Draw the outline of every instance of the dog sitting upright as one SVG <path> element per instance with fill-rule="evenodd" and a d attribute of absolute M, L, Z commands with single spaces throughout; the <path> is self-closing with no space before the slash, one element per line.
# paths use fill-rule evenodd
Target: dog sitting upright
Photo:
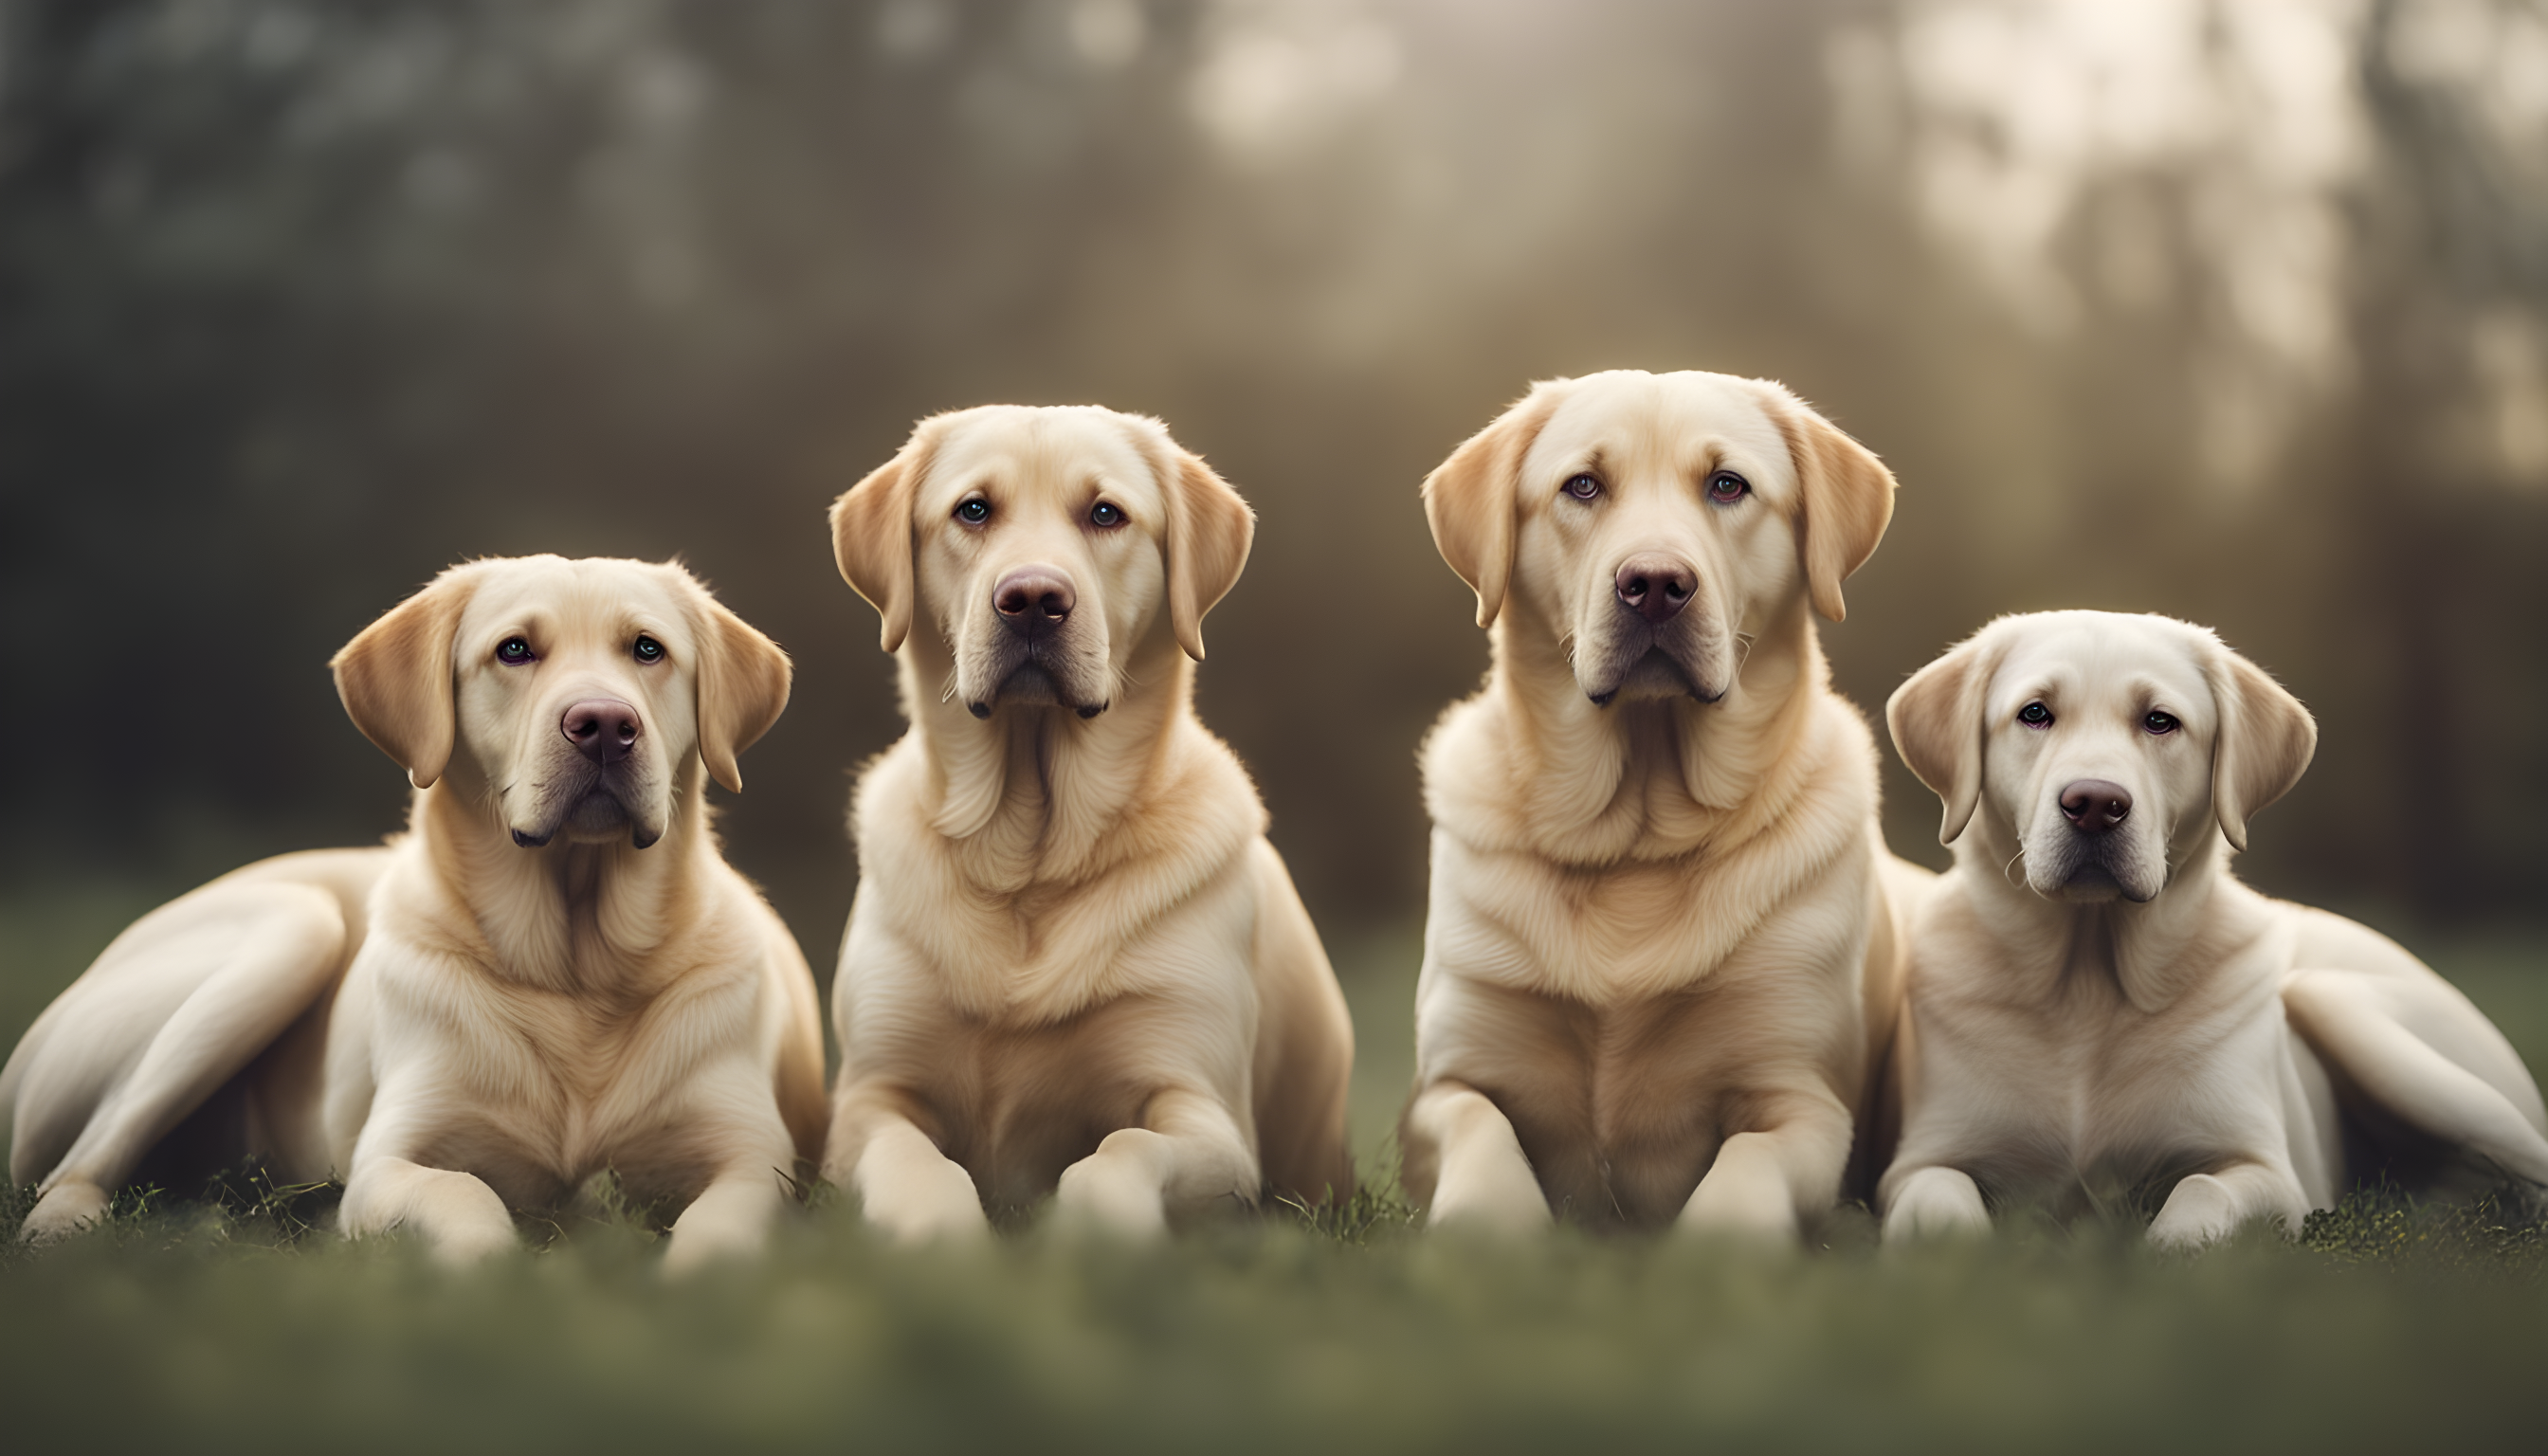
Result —
<path fill-rule="evenodd" d="M 549 1205 L 607 1169 L 637 1198 L 686 1201 L 672 1230 L 668 1268 L 759 1245 L 800 1157 L 818 1152 L 823 1129 L 819 1012 L 809 969 L 784 926 L 716 849 L 703 780 L 740 788 L 735 757 L 768 730 L 787 702 L 787 658 L 676 566 L 542 556 L 456 566 L 358 635 L 333 661 L 338 690 L 355 725 L 406 769 L 415 788 L 408 831 L 386 847 L 288 855 L 239 869 L 156 910 L 123 933 L 28 1032 L 0 1076 L 0 1105 L 14 1105 L 13 1177 L 43 1182 L 25 1236 L 54 1238 L 101 1215 L 114 1188 L 154 1167 L 202 1174 L 252 1157 L 286 1182 L 345 1178 L 339 1226 L 348 1236 L 408 1226 L 447 1260 L 465 1260 L 514 1245 L 513 1209 Z"/>
<path fill-rule="evenodd" d="M 1434 1221 L 1515 1228 L 1571 1221 L 1793 1236 L 1839 1195 L 1863 1097 L 1894 1018 L 1897 897 L 1929 876 L 1882 852 L 1873 742 L 1863 716 L 1831 690 L 1812 616 L 1842 617 L 1842 584 L 1874 550 L 1890 517 L 1895 482 L 1878 460 L 1776 384 L 1713 374 L 1616 371 L 1543 384 L 1452 454 L 1424 483 L 1423 500 L 1442 557 L 1476 592 L 1479 625 L 1493 629 L 1494 667 L 1481 692 L 1447 710 L 1422 751 L 1426 802 L 1433 819 L 1430 902 L 1416 1011 L 1417 1084 L 1402 1124 L 1410 1191 Z"/>
<path fill-rule="evenodd" d="M 2268 1217 L 2292 1231 L 2366 1170 L 2347 1155 L 2427 1165 L 2470 1159 L 2494 1173 L 2548 1186 L 2548 1111 L 2516 1052 L 2462 994 L 2395 944 L 2350 920 L 2261 896 L 2230 874 L 2229 856 L 2247 847 L 2249 819 L 2293 787 L 2315 752 L 2316 724 L 2292 694 L 2206 630 L 2162 617 L 2065 610 L 1999 619 L 1907 681 L 1887 706 L 1892 735 L 1907 765 L 1940 795 L 1956 864 L 1925 898 L 1911 926 L 1906 1025 L 1896 1055 L 1904 1102 L 1902 1140 L 1878 1191 L 1886 1238 L 1988 1226 L 1993 1204 L 2157 1206 L 2147 1235 L 2161 1246 L 2196 1246 Z"/>
<path fill-rule="evenodd" d="M 1240 498 L 1153 420 L 1094 408 L 986 407 L 924 419 L 899 454 L 839 499 L 832 516 L 842 576 L 882 614 L 882 648 L 898 655 L 907 736 L 864 771 L 853 809 L 862 872 L 833 994 L 842 1055 L 824 1176 L 860 1193 L 867 1219 L 900 1238 L 984 1232 L 986 1204 L 1005 1213 L 1054 1192 L 1063 1222 L 1142 1237 L 1213 1205 L 1252 1204 L 1267 1185 L 1314 1202 L 1351 1191 L 1342 1118 L 1353 1045 L 1342 996 L 1239 763 L 1193 715 L 1190 692 L 1204 616 L 1236 581 L 1248 553 L 1254 518 Z"/>

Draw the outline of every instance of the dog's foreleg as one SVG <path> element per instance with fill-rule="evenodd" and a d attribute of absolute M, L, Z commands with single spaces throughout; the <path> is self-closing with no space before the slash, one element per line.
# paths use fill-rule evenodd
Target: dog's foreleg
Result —
<path fill-rule="evenodd" d="M 758 1255 L 767 1244 L 770 1226 L 788 1195 L 778 1170 L 793 1156 L 782 1137 L 775 1151 L 745 1160 L 720 1172 L 683 1211 L 671 1228 L 664 1267 L 667 1276 L 680 1277 L 719 1260 Z"/>
<path fill-rule="evenodd" d="M 318 889 L 287 884 L 239 886 L 205 900 L 189 917 L 162 931 L 172 942 L 163 956 L 200 953 L 207 943 L 225 947 L 217 964 L 150 1039 L 131 1071 L 95 1111 L 66 1153 L 43 1181 L 41 1201 L 25 1222 L 21 1237 L 40 1243 L 67 1234 L 104 1214 L 109 1192 L 122 1184 L 146 1152 L 267 1046 L 326 989 L 341 957 L 346 930 L 336 900 Z M 29 1101 L 46 1096 L 49 1065 L 38 1065 L 20 1094 Z"/>
<path fill-rule="evenodd" d="M 349 1239 L 407 1227 L 423 1236 L 437 1261 L 464 1266 L 518 1246 L 511 1217 L 499 1195 L 481 1179 L 464 1172 L 426 1167 L 399 1156 L 377 1155 L 359 1159 L 347 1182 L 339 1217 L 340 1232 Z"/>
<path fill-rule="evenodd" d="M 1144 1111 L 1144 1127 L 1121 1129 L 1106 1136 L 1095 1152 L 1064 1169 L 1056 1193 L 1056 1219 L 1066 1228 L 1139 1239 L 1156 1238 L 1167 1230 L 1169 1217 L 1199 1213 L 1218 1205 L 1253 1204 L 1261 1182 L 1257 1160 L 1227 1108 L 1216 1097 L 1178 1089 L 1153 1095 Z"/>
<path fill-rule="evenodd" d="M 2286 1011 L 2300 1036 L 2374 1101 L 2424 1135 L 2487 1158 L 2504 1172 L 2538 1186 L 2548 1186 L 2548 1142 L 2502 1090 L 2412 1032 L 2382 1000 L 2383 986 L 2360 974 L 2340 971 L 2309 971 L 2293 976 L 2282 993 Z"/>
<path fill-rule="evenodd" d="M 1405 1122 L 1410 1138 L 1430 1143 L 1437 1170 L 1427 1216 L 1428 1226 L 1474 1228 L 1505 1232 L 1525 1232 L 1548 1228 L 1554 1223 L 1550 1207 L 1510 1121 L 1486 1095 L 1463 1083 L 1446 1080 L 1429 1085 L 1411 1104 Z"/>
<path fill-rule="evenodd" d="M 1926 1238 L 1988 1233 L 1993 1224 L 1976 1181 L 1960 1169 L 1932 1165 L 1909 1172 L 1897 1185 L 1889 1172 L 1884 1182 L 1890 1189 L 1883 1196 L 1882 1239 L 1895 1244 Z"/>
<path fill-rule="evenodd" d="M 908 1243 L 945 1239 L 977 1240 L 991 1232 L 978 1190 L 967 1170 L 947 1156 L 924 1131 L 903 1114 L 845 1098 L 836 1112 L 823 1165 L 824 1178 L 859 1194 L 866 1220 L 898 1241 Z"/>
<path fill-rule="evenodd" d="M 1799 1236 L 1801 1218 L 1825 1213 L 1836 1202 L 1851 1143 L 1853 1121 L 1848 1109 L 1827 1094 L 1821 1098 L 1789 1097 L 1776 1104 L 1770 1126 L 1729 1136 L 1680 1215 L 1679 1226 L 1684 1231 L 1772 1237 L 1790 1243 Z"/>
<path fill-rule="evenodd" d="M 2148 1237 L 2154 1246 L 2188 1251 L 2219 1240 L 2250 1222 L 2271 1216 L 2291 1234 L 2298 1235 L 2309 1211 L 2309 1201 L 2291 1167 L 2250 1161 L 2232 1164 L 2214 1172 L 2189 1175 L 2178 1182 L 2148 1229 Z"/>

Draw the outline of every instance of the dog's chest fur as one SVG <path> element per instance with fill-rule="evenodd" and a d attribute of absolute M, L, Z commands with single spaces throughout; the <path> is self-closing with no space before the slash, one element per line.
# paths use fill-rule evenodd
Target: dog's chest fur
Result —
<path fill-rule="evenodd" d="M 1199 1076 L 1252 1137 L 1249 1079 L 1257 1030 L 1254 954 L 1257 908 L 1248 856 L 1262 836 L 1263 810 L 1228 750 L 1181 722 L 1168 770 L 1139 804 L 1122 806 L 1110 831 L 1085 836 L 1086 851 L 1056 855 L 1050 838 L 1014 845 L 938 834 L 926 758 L 910 738 L 870 769 L 858 797 L 863 882 L 835 991 L 844 1037 L 844 1080 L 896 1088 L 948 1156 L 964 1166 L 993 1210 L 1018 1208 L 1050 1191 L 1063 1168 L 1092 1152 L 1107 1132 L 1142 1124 L 1149 1099 L 1166 1086 L 1193 1087 Z"/>
<path fill-rule="evenodd" d="M 1221 1043 L 1242 1045 L 1251 1030 L 1231 1006 L 1221 1011 L 1135 994 L 1114 999 L 1054 1025 L 1001 1028 L 977 1023 L 945 1024 L 932 1037 L 929 1063 L 907 1058 L 907 1083 L 924 1103 L 926 1120 L 947 1155 L 965 1168 L 994 1215 L 1022 1211 L 1052 1190 L 1065 1167 L 1093 1153 L 1109 1132 L 1143 1125 L 1150 1099 L 1167 1079 L 1189 1084 L 1194 1057 L 1181 1043 L 1201 1032 Z M 1219 1056 L 1224 1079 L 1210 1089 L 1239 1111 L 1242 1129 L 1252 1132 L 1243 1056 Z"/>
<path fill-rule="evenodd" d="M 1872 754 L 1864 725 L 1838 700 L 1816 693 L 1796 747 L 1720 809 L 1695 800 L 1692 771 L 1630 762 L 1616 788 L 1652 805 L 1667 779 L 1686 811 L 1665 816 L 1661 827 L 1706 825 L 1700 846 L 1663 854 L 1660 844 L 1601 864 L 1571 863 L 1522 841 L 1495 812 L 1463 813 L 1472 792 L 1433 795 L 1437 816 L 1426 976 L 1418 995 L 1420 1080 L 1458 1079 L 1484 1091 L 1512 1125 L 1554 1209 L 1576 1222 L 1653 1225 L 1679 1212 L 1729 1133 L 1751 1125 L 1764 1099 L 1858 1095 L 1864 1029 L 1861 987 L 1874 866 Z M 1428 785 L 1457 773 L 1463 759 L 1498 761 L 1451 736 L 1453 718 L 1428 756 Z"/>
<path fill-rule="evenodd" d="M 704 1066 L 751 1051 L 762 1020 L 763 949 L 739 928 L 717 925 L 640 950 L 611 947 L 586 927 L 568 932 L 557 960 L 537 979 L 461 960 L 442 945 L 428 957 L 391 954 L 383 957 L 374 1034 L 386 1065 L 414 1054 L 433 1066 L 444 1117 L 414 1155 L 418 1162 L 475 1173 L 514 1207 L 550 1204 L 596 1173 L 613 1170 L 636 1197 L 693 1193 L 709 1176 L 727 1128 L 694 1096 Z"/>
<path fill-rule="evenodd" d="M 1966 967 L 1993 964 L 1991 957 L 1957 954 L 1954 940 L 1932 940 L 1918 952 L 1911 1004 L 1919 1078 L 1928 1086 L 1911 1137 L 1921 1145 L 1963 1148 L 1952 1161 L 1971 1173 L 1994 1200 L 2042 1204 L 2065 1215 L 2091 1207 L 2152 1206 L 2178 1178 L 2237 1159 L 2281 1156 L 2290 1136 L 2284 1124 L 2288 1041 L 2279 1001 L 2280 968 L 2289 963 L 2289 935 L 2266 935 L 2219 961 L 2205 977 L 2156 1007 L 2137 1005 L 2109 950 L 2088 936 L 2031 974 L 1975 976 Z"/>
<path fill-rule="evenodd" d="M 1739 960 L 1722 974 L 1688 990 L 1597 1008 L 1563 998 L 1472 985 L 1440 1022 L 1429 1028 L 1428 1068 L 1480 1088 L 1509 1121 L 1554 1211 L 1571 1222 L 1652 1227 L 1677 1215 L 1712 1162 L 1724 1138 L 1750 1125 L 1770 1102 L 1833 1085 L 1852 1091 L 1860 1021 L 1853 987 L 1790 984 L 1784 971 Z"/>

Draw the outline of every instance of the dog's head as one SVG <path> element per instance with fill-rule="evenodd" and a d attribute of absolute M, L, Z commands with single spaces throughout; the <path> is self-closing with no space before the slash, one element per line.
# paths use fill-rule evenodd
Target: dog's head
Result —
<path fill-rule="evenodd" d="M 1912 677 L 1887 703 L 1888 725 L 1905 764 L 1945 801 L 1941 843 L 1956 843 L 1978 812 L 1995 827 L 1989 842 L 2022 853 L 2026 884 L 2038 895 L 2064 901 L 2153 900 L 2183 861 L 2217 830 L 2234 850 L 2246 848 L 2248 818 L 2292 788 L 2315 753 L 2316 723 L 2296 698 L 2206 629 L 2156 615 L 2062 611 L 2000 618 Z"/>
<path fill-rule="evenodd" d="M 952 661 L 952 693 L 978 718 L 1005 704 L 1063 707 L 1090 718 L 1109 706 L 1138 647 L 1150 635 L 1163 603 L 1175 641 L 1196 662 L 1204 659 L 1201 620 L 1236 582 L 1252 542 L 1253 516 L 1242 499 L 1153 419 L 1093 407 L 990 406 L 923 419 L 902 451 L 840 498 L 830 511 L 838 564 L 845 581 L 880 611 L 884 651 L 897 652 L 909 637 L 916 614 Z"/>
<path fill-rule="evenodd" d="M 641 850 L 660 840 L 672 818 L 674 795 L 693 756 L 729 790 L 742 786 L 735 756 L 765 733 L 784 708 L 790 685 L 790 663 L 776 645 L 724 608 L 680 565 L 538 556 L 477 561 L 452 568 L 358 635 L 330 663 L 346 710 L 363 733 L 406 768 L 417 788 L 429 787 L 461 762 L 518 844 L 629 842 Z"/>
<path fill-rule="evenodd" d="M 1681 697 L 1714 701 L 1732 687 L 1739 665 L 1738 641 L 1805 594 L 1826 618 L 1843 617 L 1842 583 L 1872 553 L 1890 518 L 1894 481 L 1879 461 L 1777 384 L 1714 374 L 1614 371 L 1544 383 L 1452 454 L 1424 483 L 1423 500 L 1440 553 L 1477 593 L 1479 625 L 1490 626 L 1510 606 L 1567 645 L 1578 683 L 1592 702 Z"/>

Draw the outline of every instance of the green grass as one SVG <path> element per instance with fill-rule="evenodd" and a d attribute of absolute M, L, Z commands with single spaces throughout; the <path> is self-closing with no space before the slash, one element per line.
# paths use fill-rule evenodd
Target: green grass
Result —
<path fill-rule="evenodd" d="M 766 1262 L 668 1285 L 650 1220 L 601 1193 L 592 1212 L 524 1226 L 536 1250 L 454 1276 L 396 1239 L 348 1246 L 322 1230 L 331 1191 L 232 1182 L 208 1201 L 126 1195 L 103 1230 L 48 1252 L 0 1252 L 0 1417 L 13 1439 L 215 1449 L 1076 1449 L 1187 1451 L 1645 1449 L 2149 1450 L 2509 1444 L 2548 1419 L 2548 1234 L 2536 1210 L 2511 1197 L 2430 1206 L 2376 1192 L 2317 1220 L 2297 1246 L 2259 1231 L 2196 1259 L 2151 1255 L 2129 1225 L 2021 1222 L 1987 1244 L 1881 1253 L 1864 1213 L 1844 1215 L 1809 1255 L 1567 1234 L 1516 1249 L 1421 1237 L 1388 1189 L 1313 1221 L 1281 1208 L 1147 1251 L 1062 1244 L 1038 1228 L 976 1255 L 901 1253 L 869 1239 L 837 1197 L 788 1221 Z M 1365 1039 L 1354 1125 L 1369 1139 L 1403 1097 L 1410 939 L 1347 947 L 1339 956 Z M 0 1034 L 10 1035 L 115 927 L 65 928 L 112 899 L 0 904 Z M 2548 945 L 2509 939 L 2439 958 L 2534 1060 L 2548 1050 Z"/>

